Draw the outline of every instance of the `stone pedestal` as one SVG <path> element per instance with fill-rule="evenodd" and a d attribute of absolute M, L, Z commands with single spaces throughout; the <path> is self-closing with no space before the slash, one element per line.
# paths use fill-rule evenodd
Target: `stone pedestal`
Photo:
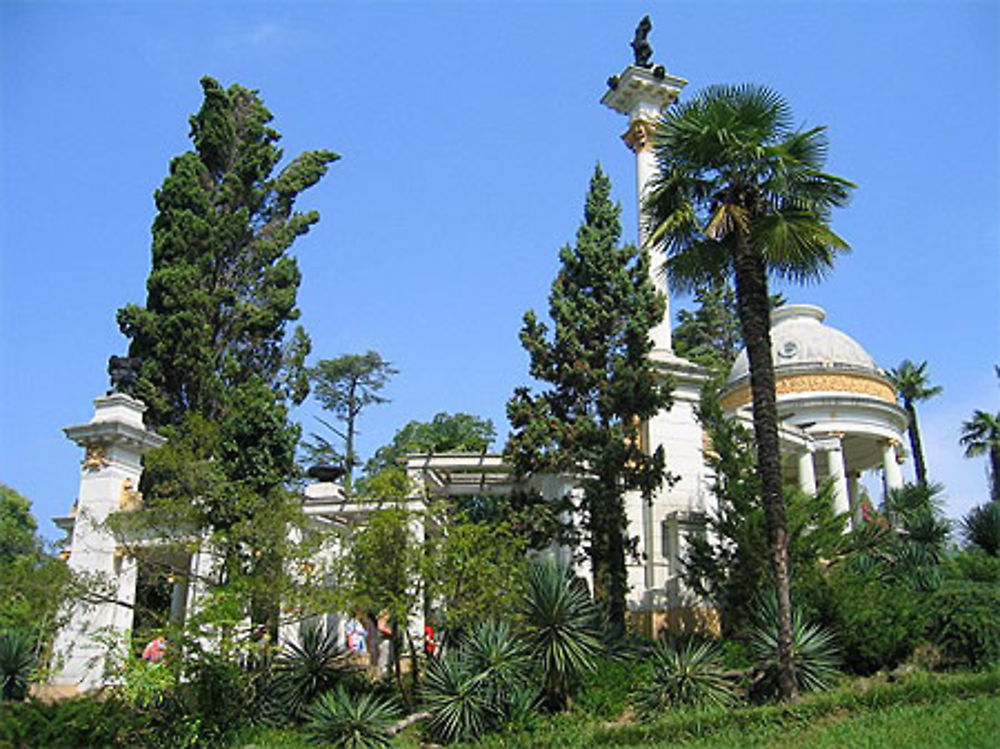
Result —
<path fill-rule="evenodd" d="M 125 554 L 106 527 L 106 521 L 111 514 L 136 508 L 141 502 L 138 487 L 142 471 L 141 458 L 146 451 L 164 444 L 166 440 L 145 428 L 142 416 L 146 408 L 142 402 L 120 392 L 96 398 L 94 416 L 87 424 L 65 428 L 66 436 L 84 449 L 78 497 L 69 516 L 57 519 L 57 524 L 69 533 L 68 564 L 73 571 L 89 577 L 102 588 L 100 602 L 76 604 L 69 624 L 58 634 L 55 644 L 57 668 L 49 685 L 55 693 L 66 694 L 99 688 L 102 684 L 107 642 L 123 639 L 131 629 L 137 572 L 135 560 Z"/>

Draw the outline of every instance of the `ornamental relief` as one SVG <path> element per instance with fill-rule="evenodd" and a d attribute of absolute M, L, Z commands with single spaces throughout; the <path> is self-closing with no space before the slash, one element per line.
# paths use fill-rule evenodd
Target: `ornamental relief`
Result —
<path fill-rule="evenodd" d="M 776 395 L 780 395 L 815 392 L 844 392 L 871 396 L 895 405 L 896 401 L 895 391 L 891 385 L 885 382 L 855 374 L 830 373 L 828 374 L 807 374 L 779 377 L 776 383 Z M 726 395 L 722 400 L 722 404 L 725 409 L 732 410 L 751 402 L 750 385 L 745 385 Z"/>
<path fill-rule="evenodd" d="M 621 137 L 632 151 L 636 153 L 652 148 L 653 140 L 653 133 L 655 129 L 655 124 L 650 121 L 642 119 L 634 119 L 628 129 Z"/>

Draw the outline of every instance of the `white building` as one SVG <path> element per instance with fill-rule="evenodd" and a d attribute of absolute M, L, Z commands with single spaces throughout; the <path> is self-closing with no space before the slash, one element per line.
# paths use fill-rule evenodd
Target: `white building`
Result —
<path fill-rule="evenodd" d="M 823 324 L 824 312 L 816 306 L 792 305 L 774 311 L 772 337 L 785 478 L 811 493 L 827 478 L 834 484 L 836 509 L 843 513 L 855 512 L 861 474 L 880 470 L 885 488 L 901 486 L 900 447 L 908 422 L 889 381 L 861 345 L 842 332 Z M 143 404 L 121 393 L 97 398 L 94 418 L 87 424 L 66 429 L 67 436 L 84 448 L 79 497 L 70 516 L 57 521 L 69 534 L 68 562 L 75 570 L 104 573 L 114 588 L 106 602 L 79 611 L 55 643 L 64 664 L 50 685 L 63 694 L 102 684 L 102 649 L 92 638 L 98 632 L 126 635 L 132 629 L 138 565 L 100 525 L 110 513 L 129 510 L 135 502 L 143 452 L 161 445 L 164 439 L 143 428 Z M 653 276 L 668 301 L 666 321 L 652 332 L 654 362 L 675 380 L 674 405 L 643 424 L 643 439 L 649 450 L 664 446 L 669 471 L 679 479 L 646 502 L 636 493 L 625 498 L 630 534 L 638 539 L 639 558 L 629 562 L 629 607 L 641 629 L 650 634 L 685 619 L 711 624 L 712 612 L 683 594 L 680 563 L 689 534 L 701 532 L 713 505 L 704 458 L 706 439 L 695 414 L 706 372 L 672 353 L 668 291 L 660 274 Z M 448 454 L 411 457 L 406 465 L 417 491 L 407 501 L 417 504 L 429 496 L 503 494 L 529 487 L 550 498 L 580 491 L 571 476 L 532 476 L 519 482 L 499 455 Z M 627 67 L 601 101 L 630 120 L 623 138 L 636 157 L 637 199 L 644 194 L 655 168 L 649 135 L 661 110 L 674 101 L 687 82 L 658 68 Z M 306 488 L 304 510 L 318 523 L 348 525 L 363 522 L 369 507 L 345 501 L 336 484 L 320 483 Z M 171 616 L 176 619 L 197 604 L 198 587 L 187 582 L 212 561 L 203 549 L 169 562 L 177 572 L 172 579 Z M 745 351 L 737 358 L 722 398 L 728 413 L 749 423 L 749 373 Z M 569 561 L 571 550 L 558 550 Z"/>

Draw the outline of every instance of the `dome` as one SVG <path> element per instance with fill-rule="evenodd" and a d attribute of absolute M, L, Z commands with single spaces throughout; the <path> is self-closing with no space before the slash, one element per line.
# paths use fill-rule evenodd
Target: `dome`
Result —
<path fill-rule="evenodd" d="M 771 312 L 772 358 L 777 376 L 784 372 L 796 371 L 863 370 L 868 373 L 880 375 L 880 371 L 873 359 L 859 343 L 841 331 L 823 324 L 826 314 L 818 305 L 784 305 Z M 732 385 L 749 376 L 749 363 L 745 348 L 737 357 L 728 379 L 728 384 Z"/>

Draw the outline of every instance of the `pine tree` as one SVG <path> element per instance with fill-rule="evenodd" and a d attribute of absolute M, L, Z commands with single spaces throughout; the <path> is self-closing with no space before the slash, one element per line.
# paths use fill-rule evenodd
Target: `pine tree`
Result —
<path fill-rule="evenodd" d="M 300 430 L 288 419 L 289 404 L 301 402 L 309 390 L 303 364 L 310 342 L 300 326 L 288 336 L 288 324 L 299 317 L 296 300 L 301 274 L 288 248 L 319 219 L 318 213 L 295 211 L 297 195 L 318 182 L 337 155 L 325 150 L 303 152 L 281 169 L 280 135 L 269 124 L 273 118 L 256 92 L 234 84 L 226 90 L 209 77 L 202 78 L 203 106 L 189 121 L 194 149 L 174 158 L 155 200 L 158 212 L 152 227 L 152 263 L 145 306 L 129 305 L 118 311 L 119 326 L 130 342 L 129 355 L 141 361 L 134 394 L 148 404 L 147 422 L 170 438 L 166 447 L 147 455 L 143 485 L 146 502 L 161 527 L 172 522 L 210 534 L 211 545 L 222 557 L 217 584 L 254 578 L 264 595 L 250 594 L 253 619 L 272 623 L 291 504 L 286 484 L 294 474 L 294 452 Z"/>
<path fill-rule="evenodd" d="M 611 184 L 598 165 L 591 180 L 582 223 L 573 246 L 566 246 L 560 251 L 561 268 L 552 285 L 549 301 L 553 331 L 531 311 L 526 312 L 520 338 L 530 357 L 530 374 L 551 387 L 536 395 L 522 386 L 506 406 L 513 432 L 505 451 L 519 473 L 546 471 L 571 473 L 579 477 L 584 490 L 582 523 L 594 572 L 595 597 L 605 605 L 612 627 L 623 628 L 627 587 L 626 554 L 630 545 L 623 496 L 628 491 L 639 490 L 648 501 L 665 477 L 665 458 L 661 447 L 649 455 L 641 443 L 641 422 L 670 404 L 670 390 L 648 357 L 652 347 L 649 331 L 663 317 L 665 305 L 649 278 L 649 255 L 630 245 L 620 246 L 620 207 L 610 201 Z"/>

